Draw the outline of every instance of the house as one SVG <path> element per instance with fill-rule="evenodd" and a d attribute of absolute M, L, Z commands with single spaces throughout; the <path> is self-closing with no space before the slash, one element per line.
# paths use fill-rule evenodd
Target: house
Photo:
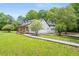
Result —
<path fill-rule="evenodd" d="M 43 34 L 54 33 L 55 31 L 55 24 L 50 23 L 52 22 L 47 22 L 43 19 L 40 19 L 43 29 L 39 30 L 38 34 Z M 32 20 L 30 20 L 26 22 L 21 24 L 18 28 L 17 32 L 20 33 L 35 33 L 32 31 L 31 30 L 28 26 L 32 23 Z"/>

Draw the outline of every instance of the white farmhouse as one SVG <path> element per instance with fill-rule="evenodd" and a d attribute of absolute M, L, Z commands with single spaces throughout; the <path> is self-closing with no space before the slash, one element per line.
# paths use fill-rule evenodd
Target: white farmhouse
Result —
<path fill-rule="evenodd" d="M 55 24 L 50 23 L 52 22 L 47 22 L 43 19 L 40 19 L 40 21 L 42 25 L 43 29 L 41 30 L 39 30 L 38 34 L 43 34 L 54 33 L 55 31 Z M 27 21 L 23 23 L 22 24 L 18 29 L 18 32 L 21 33 L 34 33 L 33 30 L 32 32 L 28 26 L 29 25 L 32 23 L 32 19 L 31 21 Z"/>

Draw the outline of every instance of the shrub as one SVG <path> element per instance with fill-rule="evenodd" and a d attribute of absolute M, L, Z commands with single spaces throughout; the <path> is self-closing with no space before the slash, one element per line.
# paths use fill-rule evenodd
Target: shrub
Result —
<path fill-rule="evenodd" d="M 2 29 L 2 30 L 10 32 L 15 28 L 10 24 L 5 25 Z"/>

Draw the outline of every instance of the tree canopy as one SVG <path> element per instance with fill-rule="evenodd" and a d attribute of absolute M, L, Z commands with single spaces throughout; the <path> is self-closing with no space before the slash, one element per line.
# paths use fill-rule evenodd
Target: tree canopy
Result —
<path fill-rule="evenodd" d="M 31 10 L 26 14 L 26 18 L 27 20 L 38 19 L 38 14 L 35 10 Z"/>
<path fill-rule="evenodd" d="M 74 8 L 76 16 L 77 16 L 77 30 L 79 33 L 79 3 L 74 3 L 69 5 L 72 6 Z"/>
<path fill-rule="evenodd" d="M 25 22 L 25 17 L 21 16 L 18 16 L 17 21 L 20 25 L 21 24 Z"/>
<path fill-rule="evenodd" d="M 13 17 L 9 15 L 5 15 L 4 13 L 0 13 L 0 31 L 1 29 L 1 28 L 7 24 L 9 24 L 13 22 L 14 20 L 14 18 Z"/>
<path fill-rule="evenodd" d="M 73 8 L 69 6 L 70 7 L 62 8 L 56 8 L 50 9 L 48 12 L 48 16 L 47 14 L 48 19 L 55 22 L 55 27 L 57 32 L 60 32 L 58 33 L 65 31 L 63 32 L 67 32 L 69 30 L 74 30 L 72 29 L 76 28 L 77 24 L 76 22 L 76 18 L 77 18 L 74 12 L 75 12 Z"/>
<path fill-rule="evenodd" d="M 47 17 L 47 11 L 45 10 L 40 10 L 38 13 L 39 20 L 41 18 L 45 20 L 47 20 L 46 15 Z"/>

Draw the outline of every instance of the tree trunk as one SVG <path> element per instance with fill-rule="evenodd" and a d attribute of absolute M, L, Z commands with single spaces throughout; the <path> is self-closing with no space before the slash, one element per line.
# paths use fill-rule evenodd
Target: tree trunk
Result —
<path fill-rule="evenodd" d="M 58 32 L 58 36 L 61 36 L 61 32 Z"/>
<path fill-rule="evenodd" d="M 7 31 L 10 32 L 12 31 L 8 29 Z"/>
<path fill-rule="evenodd" d="M 38 36 L 38 31 L 37 32 L 36 30 L 35 35 Z"/>
<path fill-rule="evenodd" d="M 67 31 L 65 31 L 65 35 L 67 35 Z"/>
<path fill-rule="evenodd" d="M 68 29 L 68 28 L 67 26 L 65 33 L 65 35 L 67 35 Z"/>

